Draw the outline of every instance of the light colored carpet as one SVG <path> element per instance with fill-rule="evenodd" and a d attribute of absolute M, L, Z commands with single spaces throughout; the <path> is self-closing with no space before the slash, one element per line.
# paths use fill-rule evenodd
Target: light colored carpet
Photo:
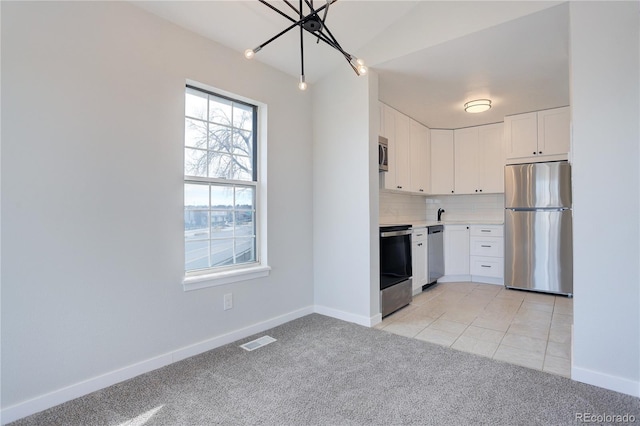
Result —
<path fill-rule="evenodd" d="M 565 378 L 505 363 L 319 315 L 313 314 L 243 340 L 174 364 L 69 402 L 21 420 L 13 425 L 317 425 L 553 425 L 576 424 L 576 413 L 633 415 L 640 422 L 640 399 L 569 380 Z M 237 346 L 262 335 L 270 335 L 278 341 L 249 353 Z"/>

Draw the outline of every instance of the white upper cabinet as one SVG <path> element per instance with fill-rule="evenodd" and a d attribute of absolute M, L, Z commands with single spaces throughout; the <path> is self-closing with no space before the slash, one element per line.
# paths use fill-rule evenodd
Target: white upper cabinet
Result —
<path fill-rule="evenodd" d="M 406 191 L 410 191 L 410 119 L 409 117 L 396 111 L 395 116 L 395 179 L 396 189 Z"/>
<path fill-rule="evenodd" d="M 504 130 L 506 150 L 506 155 L 508 159 L 530 157 L 537 154 L 537 112 L 522 114 L 504 117 Z"/>
<path fill-rule="evenodd" d="M 504 132 L 502 123 L 498 123 L 478 127 L 478 141 L 480 149 L 479 161 L 480 165 L 479 182 L 479 192 L 488 193 L 504 193 L 504 171 L 505 159 L 503 137 Z"/>
<path fill-rule="evenodd" d="M 384 110 L 385 106 L 382 102 L 378 101 L 379 124 L 380 126 L 379 131 L 379 135 L 388 138 L 388 136 L 385 129 L 384 116 Z"/>
<path fill-rule="evenodd" d="M 388 171 L 383 173 L 384 179 L 384 187 L 387 189 L 396 189 L 396 149 L 395 126 L 395 110 L 379 102 L 381 115 L 380 119 L 381 125 L 381 135 L 388 139 Z"/>
<path fill-rule="evenodd" d="M 384 188 L 397 191 L 427 194 L 429 187 L 428 163 L 429 159 L 429 129 L 407 116 L 384 104 L 379 101 L 380 116 L 380 134 L 388 139 L 388 160 L 389 170 L 383 173 L 384 179 Z"/>
<path fill-rule="evenodd" d="M 430 166 L 429 162 L 430 152 L 430 133 L 427 127 L 411 119 L 410 124 L 410 191 L 427 194 L 430 188 L 429 170 Z"/>
<path fill-rule="evenodd" d="M 479 162 L 480 149 L 478 141 L 478 129 L 475 127 L 454 130 L 454 189 L 456 194 L 471 194 L 478 191 L 480 170 L 479 172 L 480 160 Z"/>
<path fill-rule="evenodd" d="M 454 193 L 454 130 L 445 130 L 433 129 L 430 131 L 431 137 L 431 156 L 430 160 L 431 194 L 450 194 Z"/>
<path fill-rule="evenodd" d="M 538 154 L 547 155 L 568 154 L 570 147 L 570 112 L 569 107 L 563 107 L 549 110 L 539 111 L 537 116 L 538 134 Z"/>
<path fill-rule="evenodd" d="M 570 114 L 569 107 L 558 108 L 504 117 L 504 133 L 507 163 L 514 163 L 526 161 L 534 162 L 560 160 L 567 159 L 570 145 Z"/>
<path fill-rule="evenodd" d="M 504 162 L 504 155 L 502 137 L 503 130 L 502 123 L 472 127 L 454 131 L 454 162 L 455 174 L 454 185 L 456 194 L 500 193 L 504 191 L 504 180 L 503 176 Z"/>

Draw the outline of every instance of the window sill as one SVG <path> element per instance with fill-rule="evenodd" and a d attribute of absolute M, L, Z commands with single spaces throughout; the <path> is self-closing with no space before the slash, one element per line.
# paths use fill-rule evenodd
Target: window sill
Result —
<path fill-rule="evenodd" d="M 269 275 L 271 267 L 267 265 L 260 265 L 256 266 L 240 269 L 212 273 L 195 276 L 184 277 L 183 286 L 184 291 L 190 291 L 205 288 L 229 284 L 242 281 L 265 277 Z"/>

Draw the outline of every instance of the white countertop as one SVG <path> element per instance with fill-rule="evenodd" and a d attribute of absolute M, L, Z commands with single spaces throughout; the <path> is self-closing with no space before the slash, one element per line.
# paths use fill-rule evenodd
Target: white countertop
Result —
<path fill-rule="evenodd" d="M 434 221 L 410 221 L 401 223 L 393 224 L 380 224 L 380 226 L 384 226 L 401 225 L 410 224 L 414 228 L 424 228 L 429 226 L 440 225 L 503 225 L 503 220 L 489 220 L 471 219 L 469 220 L 444 220 L 440 222 Z"/>

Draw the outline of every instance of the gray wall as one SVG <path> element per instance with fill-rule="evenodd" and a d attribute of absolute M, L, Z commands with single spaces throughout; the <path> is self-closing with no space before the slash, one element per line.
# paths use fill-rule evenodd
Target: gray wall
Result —
<path fill-rule="evenodd" d="M 313 308 L 311 129 L 310 96 L 297 90 L 297 80 L 164 21 L 125 2 L 2 2 L 2 404 L 5 408 L 143 361 L 153 367 L 155 357 L 247 327 Z M 182 290 L 183 268 L 182 191 L 184 89 L 187 78 L 268 104 L 268 256 L 272 272 L 267 278 L 188 292 Z M 234 309 L 223 312 L 223 293 L 234 293 Z"/>
<path fill-rule="evenodd" d="M 640 238 L 639 119 L 640 115 L 639 18 L 639 2 L 571 2 L 571 94 L 573 137 L 574 232 L 574 334 L 572 378 L 640 396 L 640 246 Z"/>
<path fill-rule="evenodd" d="M 314 143 L 313 157 L 314 243 L 314 300 L 320 312 L 361 324 L 370 325 L 374 316 L 379 314 L 379 292 L 377 234 L 378 202 L 378 190 L 376 162 L 373 155 L 377 142 L 377 132 L 373 133 L 370 127 L 380 128 L 378 123 L 371 123 L 372 106 L 377 109 L 377 76 L 356 76 L 349 67 L 341 67 L 313 87 Z"/>

